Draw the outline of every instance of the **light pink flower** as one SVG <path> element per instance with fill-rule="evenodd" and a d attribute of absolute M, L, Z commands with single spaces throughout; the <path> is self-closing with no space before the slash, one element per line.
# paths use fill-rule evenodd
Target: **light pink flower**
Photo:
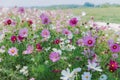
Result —
<path fill-rule="evenodd" d="M 13 56 L 17 55 L 18 51 L 17 48 L 13 47 L 8 50 L 9 55 Z"/>
<path fill-rule="evenodd" d="M 24 54 L 31 54 L 33 52 L 34 48 L 32 45 L 28 45 L 27 48 L 23 53 Z"/>
<path fill-rule="evenodd" d="M 53 62 L 57 62 L 60 58 L 60 54 L 57 52 L 51 52 L 49 56 L 50 60 Z"/>
<path fill-rule="evenodd" d="M 19 30 L 19 36 L 23 37 L 27 37 L 28 35 L 28 29 L 27 28 L 23 28 Z"/>
<path fill-rule="evenodd" d="M 44 38 L 49 38 L 50 37 L 50 33 L 48 29 L 44 29 L 43 31 L 42 29 L 41 36 Z"/>

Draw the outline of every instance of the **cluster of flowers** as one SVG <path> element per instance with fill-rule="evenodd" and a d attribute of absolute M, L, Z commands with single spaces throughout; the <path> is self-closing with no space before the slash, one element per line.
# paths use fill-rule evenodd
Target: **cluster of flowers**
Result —
<path fill-rule="evenodd" d="M 34 53 L 41 53 L 41 54 L 40 58 L 44 58 L 42 64 L 47 65 L 58 65 L 52 68 L 52 72 L 59 73 L 61 73 L 61 77 L 59 76 L 61 80 L 89 80 L 97 80 L 95 79 L 94 78 L 94 74 L 91 74 L 96 71 L 103 74 L 96 79 L 98 80 L 107 80 L 109 75 L 109 74 L 105 73 L 105 70 L 107 70 L 111 73 L 117 71 L 120 67 L 118 62 L 117 61 L 119 55 L 118 54 L 120 51 L 120 47 L 119 43 L 113 41 L 115 40 L 108 40 L 108 44 L 104 47 L 108 47 L 107 48 L 105 48 L 109 50 L 105 51 L 103 56 L 101 52 L 105 50 L 103 49 L 100 53 L 100 51 L 103 47 L 103 45 L 102 44 L 102 48 L 99 48 L 99 43 L 104 44 L 107 43 L 107 37 L 105 41 L 100 37 L 105 37 L 100 34 L 101 30 L 103 32 L 100 28 L 92 26 L 93 27 L 85 27 L 87 28 L 83 27 L 91 25 L 86 23 L 81 25 L 80 22 L 79 18 L 75 17 L 70 17 L 69 19 L 65 18 L 65 20 L 61 19 L 60 22 L 56 22 L 57 21 L 56 15 L 52 16 L 54 15 L 52 14 L 56 12 L 41 12 L 41 13 L 37 20 L 41 22 L 37 22 L 33 20 L 35 19 L 28 19 L 24 20 L 20 19 L 22 21 L 18 22 L 16 20 L 12 18 L 8 18 L 3 21 L 3 25 L 9 27 L 13 29 L 18 28 L 15 30 L 9 30 L 11 33 L 8 32 L 3 29 L 1 35 L 1 43 L 5 45 L 6 46 L 1 46 L 0 51 L 0 53 L 6 53 L 10 55 L 9 57 L 14 57 L 18 56 L 18 58 L 21 54 L 21 53 L 25 55 L 25 54 L 34 55 L 32 56 L 39 55 Z M 21 67 L 20 69 L 20 65 L 16 66 L 17 70 L 22 74 L 27 77 L 31 74 L 32 70 L 29 71 L 29 65 Z M 27 9 L 22 8 L 18 8 L 16 13 L 19 14 L 20 18 L 25 18 L 21 16 L 28 14 L 27 13 Z M 112 57 L 104 58 L 108 60 L 101 60 L 101 57 L 106 56 L 110 56 L 112 53 Z M 37 77 L 33 75 L 29 80 L 33 80 L 38 79 Z M 75 63 L 74 56 L 79 61 L 81 61 L 80 64 Z M 38 66 L 37 62 L 36 64 L 37 60 L 33 65 L 32 67 L 37 65 Z M 10 36 L 8 43 L 6 41 L 7 38 L 8 40 L 9 34 Z M 35 59 L 34 57 L 30 60 L 35 61 Z M 82 16 L 85 16 L 85 12 L 83 12 Z M 0 58 L 0 62 L 3 62 L 2 58 Z M 61 65 L 61 62 L 63 66 L 59 66 L 59 62 Z M 69 69 L 73 69 L 72 73 Z M 74 67 L 77 65 L 78 69 Z M 5 35 L 8 35 L 8 37 L 5 37 Z M 105 52 L 109 53 L 105 55 Z M 19 47 L 18 46 L 18 45 L 23 45 Z M 74 60 L 73 61 L 72 63 L 72 60 L 69 59 L 73 59 Z M 20 63 L 23 65 L 24 62 Z M 55 23 L 56 23 L 56 27 L 55 28 Z M 44 70 L 39 69 L 41 70 L 40 72 Z M 36 12 L 38 11 L 40 10 L 36 10 Z M 63 65 L 65 62 L 65 66 Z M 64 25 L 64 27 L 61 26 Z M 53 17 L 53 22 L 52 20 Z M 27 26 L 26 24 L 27 21 Z M 39 25 L 41 26 L 36 26 Z M 24 28 L 22 27 L 25 26 Z M 36 74 L 39 75 L 41 74 Z"/>

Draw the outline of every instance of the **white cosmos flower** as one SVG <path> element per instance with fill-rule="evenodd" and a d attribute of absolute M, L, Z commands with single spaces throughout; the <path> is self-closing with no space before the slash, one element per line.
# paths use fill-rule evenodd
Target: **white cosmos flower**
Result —
<path fill-rule="evenodd" d="M 82 80 L 91 80 L 92 74 L 91 76 L 90 72 L 84 72 L 82 75 Z"/>
<path fill-rule="evenodd" d="M 68 39 L 72 39 L 73 38 L 73 34 L 69 34 L 68 37 Z"/>
<path fill-rule="evenodd" d="M 45 51 L 49 51 L 51 47 L 47 47 L 49 48 L 45 48 Z"/>
<path fill-rule="evenodd" d="M 61 56 L 62 52 L 62 51 L 55 48 L 51 49 L 55 52 L 58 52 Z"/>
<path fill-rule="evenodd" d="M 102 70 L 99 65 L 98 67 L 96 62 L 88 62 L 88 63 L 87 67 L 96 71 L 100 71 L 101 73 Z"/>
<path fill-rule="evenodd" d="M 107 80 L 108 77 L 106 76 L 108 75 L 102 74 L 99 79 L 100 80 Z"/>
<path fill-rule="evenodd" d="M 68 67 L 66 70 L 62 70 L 61 75 L 63 76 L 59 78 L 63 80 L 74 80 L 76 73 L 81 71 L 81 68 L 75 68 L 71 73 L 69 68 Z"/>

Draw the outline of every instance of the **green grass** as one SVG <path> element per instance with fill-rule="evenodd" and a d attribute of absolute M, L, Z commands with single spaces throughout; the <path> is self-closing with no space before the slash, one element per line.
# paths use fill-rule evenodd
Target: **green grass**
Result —
<path fill-rule="evenodd" d="M 120 7 L 110 7 L 106 8 L 85 8 L 73 9 L 73 13 L 77 14 L 75 15 L 80 15 L 82 11 L 84 11 L 88 14 L 84 17 L 83 21 L 88 21 L 90 18 L 90 16 L 94 16 L 96 21 L 100 21 L 112 23 L 119 23 L 120 21 Z"/>

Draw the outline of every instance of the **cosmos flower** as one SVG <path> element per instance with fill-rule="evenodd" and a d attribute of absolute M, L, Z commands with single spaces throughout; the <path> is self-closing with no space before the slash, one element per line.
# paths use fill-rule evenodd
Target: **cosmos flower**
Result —
<path fill-rule="evenodd" d="M 17 55 L 18 51 L 16 47 L 13 47 L 8 50 L 9 55 L 13 56 Z"/>
<path fill-rule="evenodd" d="M 120 52 L 120 48 L 119 44 L 115 43 L 113 44 L 112 44 L 109 46 L 111 51 L 111 52 L 116 53 Z"/>
<path fill-rule="evenodd" d="M 35 80 L 35 78 L 31 78 L 28 80 Z"/>
<path fill-rule="evenodd" d="M 60 54 L 57 52 L 51 52 L 49 56 L 49 59 L 53 62 L 58 62 L 56 61 L 60 60 Z"/>
<path fill-rule="evenodd" d="M 90 36 L 85 36 L 83 39 L 84 45 L 88 46 L 89 47 L 93 47 L 94 46 L 96 41 L 94 37 Z"/>
<path fill-rule="evenodd" d="M 74 80 L 76 75 L 76 73 L 80 72 L 81 70 L 81 68 L 77 68 L 73 69 L 73 71 L 71 73 L 69 68 L 68 67 L 66 70 L 62 70 L 61 73 L 62 77 L 60 77 L 60 79 L 65 80 Z"/>
<path fill-rule="evenodd" d="M 49 38 L 50 37 L 50 33 L 48 29 L 43 29 L 41 33 L 41 36 L 44 38 Z"/>
<path fill-rule="evenodd" d="M 40 16 L 41 20 L 42 20 L 42 24 L 46 24 L 46 25 L 50 24 L 51 21 L 50 20 L 48 16 L 44 13 L 43 12 Z"/>
<path fill-rule="evenodd" d="M 82 75 L 82 80 L 91 80 L 92 74 L 89 73 L 91 72 L 84 72 Z"/>
<path fill-rule="evenodd" d="M 42 49 L 42 47 L 39 42 L 37 45 L 36 43 L 36 47 L 37 51 L 41 51 Z"/>
<path fill-rule="evenodd" d="M 53 41 L 54 44 L 58 44 L 62 41 L 60 39 L 56 39 Z"/>
<path fill-rule="evenodd" d="M 5 51 L 5 46 L 1 46 L 0 49 L 0 53 L 4 53 Z"/>
<path fill-rule="evenodd" d="M 5 20 L 4 23 L 6 25 L 11 25 L 13 21 L 13 20 L 9 18 Z"/>
<path fill-rule="evenodd" d="M 15 36 L 11 36 L 11 42 L 13 42 L 13 43 L 17 41 L 17 37 Z"/>
<path fill-rule="evenodd" d="M 84 46 L 83 39 L 78 39 L 76 43 L 78 46 Z"/>
<path fill-rule="evenodd" d="M 18 40 L 21 41 L 25 38 L 24 37 L 18 36 Z"/>
<path fill-rule="evenodd" d="M 23 37 L 27 37 L 28 35 L 28 29 L 27 28 L 23 28 L 19 30 L 19 36 Z"/>
<path fill-rule="evenodd" d="M 116 71 L 119 67 L 119 65 L 116 61 L 112 60 L 110 60 L 109 65 L 108 63 L 109 69 L 112 73 L 113 72 Z"/>
<path fill-rule="evenodd" d="M 76 26 L 78 22 L 77 18 L 73 18 L 69 20 L 69 25 L 73 27 L 75 27 Z"/>
<path fill-rule="evenodd" d="M 63 34 L 68 36 L 72 34 L 72 32 L 65 28 L 65 29 L 62 30 L 62 32 Z"/>
<path fill-rule="evenodd" d="M 107 80 L 108 77 L 106 76 L 108 75 L 102 74 L 99 79 L 100 80 Z"/>
<path fill-rule="evenodd" d="M 19 13 L 24 13 L 25 11 L 26 10 L 22 7 L 19 7 L 18 10 Z"/>
<path fill-rule="evenodd" d="M 102 69 L 99 67 L 101 66 L 97 66 L 99 65 L 95 62 L 92 62 L 88 61 L 88 65 L 87 66 L 88 68 L 96 71 L 100 71 L 101 73 Z"/>
<path fill-rule="evenodd" d="M 28 45 L 27 48 L 23 53 L 24 54 L 31 54 L 33 52 L 34 48 L 32 45 Z"/>
<path fill-rule="evenodd" d="M 51 49 L 55 52 L 59 53 L 61 56 L 62 52 L 62 51 L 58 49 L 55 48 Z"/>
<path fill-rule="evenodd" d="M 28 20 L 27 22 L 29 26 L 33 24 L 33 21 L 32 20 Z"/>

